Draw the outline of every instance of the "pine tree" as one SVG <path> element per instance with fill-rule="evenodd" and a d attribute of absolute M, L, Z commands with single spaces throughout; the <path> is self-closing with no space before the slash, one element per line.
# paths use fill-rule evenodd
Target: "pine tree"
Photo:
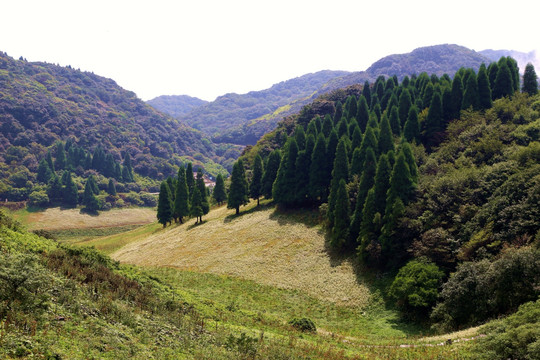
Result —
<path fill-rule="evenodd" d="M 55 169 L 52 157 L 51 151 L 48 151 L 46 158 L 47 163 L 52 173 L 56 172 L 55 171 Z"/>
<path fill-rule="evenodd" d="M 116 196 L 117 194 L 117 193 L 116 189 L 115 184 L 112 178 L 110 178 L 108 182 L 107 192 L 109 195 Z"/>
<path fill-rule="evenodd" d="M 95 212 L 97 211 L 99 207 L 99 203 L 95 195 L 95 190 L 94 188 L 95 182 L 92 176 L 90 176 L 87 180 L 85 184 L 83 196 L 82 201 L 82 203 L 85 207 L 87 211 L 91 212 Z"/>
<path fill-rule="evenodd" d="M 335 110 L 333 116 L 333 122 L 336 123 L 340 120 L 343 115 L 343 106 L 341 102 L 341 101 L 338 100 L 335 105 Z"/>
<path fill-rule="evenodd" d="M 194 224 L 199 224 L 199 220 L 202 224 L 202 217 L 204 213 L 203 208 L 203 202 L 201 193 L 198 186 L 194 186 L 194 187 L 191 200 L 190 213 L 191 216 L 196 218 L 196 223 Z"/>
<path fill-rule="evenodd" d="M 463 87 L 462 76 L 457 72 L 452 82 L 451 99 L 451 104 L 449 108 L 450 110 L 450 119 L 460 119 L 460 114 L 461 108 L 463 101 Z"/>
<path fill-rule="evenodd" d="M 441 139 L 440 133 L 443 129 L 442 128 L 443 121 L 442 120 L 442 103 L 441 96 L 439 92 L 434 92 L 431 101 L 431 103 L 425 123 L 425 128 L 423 134 L 424 144 L 429 148 L 430 148 L 439 144 Z"/>
<path fill-rule="evenodd" d="M 326 165 L 326 170 L 327 174 L 330 174 L 333 168 L 334 160 L 339 139 L 336 131 L 334 130 L 333 129 L 328 138 L 326 146 L 326 159 L 325 157 Z"/>
<path fill-rule="evenodd" d="M 55 167 L 53 167 L 57 170 L 61 170 L 65 169 L 67 161 L 63 143 L 59 141 L 56 145 L 56 154 Z"/>
<path fill-rule="evenodd" d="M 309 193 L 312 200 L 319 203 L 325 202 L 327 198 L 327 190 L 329 183 L 329 173 L 326 166 L 326 143 L 323 134 L 319 134 L 313 150 L 310 167 L 309 176 Z"/>
<path fill-rule="evenodd" d="M 388 190 L 390 186 L 390 179 L 392 170 L 387 154 L 382 154 L 379 158 L 377 165 L 374 181 L 374 189 L 375 211 L 381 214 L 381 218 L 383 216 L 386 208 L 386 195 Z"/>
<path fill-rule="evenodd" d="M 291 137 L 287 141 L 282 159 L 273 188 L 273 199 L 279 204 L 287 206 L 291 206 L 295 204 L 296 196 L 295 192 L 296 188 L 295 179 L 296 181 L 296 161 L 298 154 L 298 149 L 295 138 Z M 331 133 L 336 133 L 333 129 Z"/>
<path fill-rule="evenodd" d="M 360 147 L 362 140 L 362 134 L 360 128 L 356 123 L 354 129 L 352 133 L 351 144 L 351 149 L 353 149 L 353 150 L 359 147 Z"/>
<path fill-rule="evenodd" d="M 249 186 L 250 198 L 257 200 L 257 206 L 259 206 L 259 199 L 262 194 L 262 183 L 263 167 L 261 155 L 257 154 L 254 159 L 252 175 L 251 181 Z M 299 127 L 301 128 L 303 134 L 303 128 Z"/>
<path fill-rule="evenodd" d="M 274 150 L 269 154 L 265 169 L 262 180 L 262 193 L 265 198 L 268 199 L 272 198 L 272 188 L 275 181 L 280 164 L 281 160 L 281 154 L 279 150 Z"/>
<path fill-rule="evenodd" d="M 358 102 L 357 110 L 356 119 L 357 120 L 361 130 L 364 132 L 366 131 L 366 127 L 369 120 L 369 109 L 367 100 L 365 96 L 360 96 L 360 98 Z"/>
<path fill-rule="evenodd" d="M 488 109 L 492 107 L 491 92 L 491 88 L 487 71 L 487 68 L 483 62 L 479 70 L 477 79 L 478 87 L 478 101 L 479 109 L 484 110 Z"/>
<path fill-rule="evenodd" d="M 334 127 L 334 125 L 330 116 L 328 114 L 324 119 L 322 125 L 322 130 L 321 130 L 325 137 L 326 138 L 327 138 L 331 135 L 330 134 Z"/>
<path fill-rule="evenodd" d="M 359 233 L 361 225 L 363 208 L 368 191 L 373 187 L 376 170 L 376 160 L 375 155 L 371 147 L 366 150 L 366 156 L 358 190 L 355 208 L 349 229 L 349 244 L 352 245 L 356 243 Z"/>
<path fill-rule="evenodd" d="M 297 125 L 295 129 L 294 136 L 295 134 L 295 140 L 296 140 L 299 151 L 304 149 L 305 147 L 305 137 L 306 139 L 305 132 L 303 126 L 299 125 Z"/>
<path fill-rule="evenodd" d="M 92 168 L 100 172 L 103 172 L 103 170 L 105 162 L 105 154 L 101 146 L 97 146 L 94 151 L 94 153 L 92 157 Z"/>
<path fill-rule="evenodd" d="M 353 95 L 352 95 L 347 98 L 348 105 L 347 110 L 349 117 L 355 117 L 357 112 L 357 100 L 355 96 Z"/>
<path fill-rule="evenodd" d="M 316 123 L 317 120 L 316 119 L 312 119 L 308 124 L 307 128 L 306 135 L 307 136 L 311 134 L 312 135 L 316 138 L 318 134 L 318 131 Z"/>
<path fill-rule="evenodd" d="M 370 85 L 368 81 L 365 81 L 362 91 L 362 97 L 363 95 L 365 99 L 368 105 L 369 104 L 371 103 L 371 92 Z"/>
<path fill-rule="evenodd" d="M 513 95 L 513 84 L 512 75 L 506 61 L 502 57 L 498 64 L 498 70 L 497 74 L 493 88 L 493 98 L 498 99 L 507 96 Z"/>
<path fill-rule="evenodd" d="M 416 106 L 413 106 L 409 111 L 409 115 L 407 120 L 405 124 L 403 136 L 409 142 L 417 141 L 417 144 L 420 140 L 420 126 L 418 120 L 418 115 Z"/>
<path fill-rule="evenodd" d="M 132 167 L 131 160 L 129 152 L 126 151 L 125 156 L 123 162 L 123 169 L 125 169 L 124 173 L 122 175 L 124 181 L 127 182 L 133 182 L 134 180 L 133 170 Z"/>
<path fill-rule="evenodd" d="M 92 155 L 89 153 L 87 153 L 85 157 L 84 165 L 84 169 L 86 170 L 90 170 L 92 168 L 93 158 L 92 160 Z"/>
<path fill-rule="evenodd" d="M 361 175 L 363 168 L 363 164 L 362 153 L 359 147 L 358 147 L 354 149 L 352 156 L 350 170 L 350 177 L 352 178 L 354 175 L 361 176 Z"/>
<path fill-rule="evenodd" d="M 46 159 L 42 159 L 39 163 L 38 169 L 37 172 L 37 179 L 39 182 L 47 184 L 53 175 L 53 173 L 49 166 L 47 161 Z"/>
<path fill-rule="evenodd" d="M 231 176 L 231 182 L 229 191 L 227 208 L 232 209 L 236 209 L 236 214 L 239 215 L 239 206 L 248 204 L 248 190 L 247 181 L 245 175 L 245 171 L 242 160 L 240 158 L 233 166 L 233 170 Z"/>
<path fill-rule="evenodd" d="M 202 215 L 205 215 L 209 213 L 210 208 L 208 198 L 208 193 L 204 180 L 204 176 L 201 168 L 199 168 L 197 172 L 196 182 L 196 186 L 199 190 L 200 195 L 201 199 L 200 202 L 201 208 L 203 213 L 200 218 L 200 219 L 202 223 Z"/>
<path fill-rule="evenodd" d="M 393 204 L 396 199 L 400 198 L 403 203 L 407 204 L 409 200 L 413 197 L 415 189 L 415 182 L 410 172 L 406 157 L 402 149 L 397 156 L 390 180 L 390 187 L 387 193 L 387 202 L 386 200 L 387 208 L 385 214 L 390 212 L 388 206 Z"/>
<path fill-rule="evenodd" d="M 227 200 L 227 195 L 225 189 L 224 180 L 222 175 L 218 174 L 216 178 L 216 183 L 212 194 L 214 199 L 218 205 L 220 205 L 225 201 Z M 186 193 L 187 191 L 187 184 L 186 186 Z M 184 179 L 185 177 L 185 172 L 184 174 Z"/>
<path fill-rule="evenodd" d="M 511 75 L 512 79 L 512 94 L 518 91 L 519 91 L 520 80 L 519 69 L 518 64 L 516 60 L 509 56 L 507 56 L 506 59 Z"/>
<path fill-rule="evenodd" d="M 184 167 L 180 166 L 178 173 L 178 178 L 176 184 L 174 205 L 173 212 L 173 216 L 174 220 L 183 223 L 183 217 L 190 215 L 189 196 L 188 189 L 186 181 L 186 172 Z M 217 188 L 218 190 L 218 180 L 221 179 L 221 186 L 223 186 L 223 179 L 219 173 L 216 183 L 216 187 L 214 190 L 214 196 Z M 224 195 L 221 201 L 224 201 L 225 197 Z M 223 189 L 224 192 L 224 186 Z"/>
<path fill-rule="evenodd" d="M 433 100 L 433 96 L 435 92 L 434 87 L 432 82 L 427 82 L 426 86 L 424 88 L 422 98 L 423 106 L 426 108 L 431 106 L 431 101 Z"/>
<path fill-rule="evenodd" d="M 378 232 L 380 216 L 375 209 L 376 204 L 375 195 L 375 189 L 371 188 L 368 192 L 362 211 L 362 219 L 357 242 L 359 245 L 358 250 L 358 254 L 365 262 L 375 262 L 380 256 L 380 247 L 377 242 L 378 238 Z"/>
<path fill-rule="evenodd" d="M 115 176 L 115 161 L 112 155 L 110 154 L 106 154 L 105 158 L 105 162 L 103 171 L 103 175 L 110 178 Z"/>
<path fill-rule="evenodd" d="M 336 127 L 337 134 L 339 139 L 344 136 L 345 136 L 349 137 L 347 120 L 343 117 L 339 122 Z"/>
<path fill-rule="evenodd" d="M 71 207 L 76 207 L 78 203 L 78 190 L 77 185 L 73 182 L 70 171 L 67 171 L 68 174 L 65 186 L 63 192 L 63 201 L 66 206 Z"/>
<path fill-rule="evenodd" d="M 158 199 L 157 218 L 159 223 L 166 227 L 168 223 L 171 223 L 173 218 L 173 214 L 171 198 L 171 192 L 168 185 L 166 181 L 163 181 L 160 186 L 160 190 Z M 85 193 L 86 195 L 86 188 Z"/>
<path fill-rule="evenodd" d="M 99 195 L 99 191 L 100 192 L 96 181 L 92 174 L 87 178 L 87 182 L 85 183 L 88 183 L 93 194 L 98 195 Z"/>
<path fill-rule="evenodd" d="M 60 178 L 54 174 L 51 178 L 48 185 L 47 194 L 49 198 L 51 203 L 55 204 L 61 201 L 62 197 L 62 186 Z"/>
<path fill-rule="evenodd" d="M 309 135 L 306 139 L 306 144 L 305 149 L 299 152 L 297 157 L 295 166 L 296 170 L 296 181 L 295 179 L 296 187 L 296 198 L 295 202 L 301 206 L 306 205 L 312 201 L 309 195 L 309 174 L 311 163 L 311 159 L 313 151 L 315 144 L 315 140 L 313 135 Z"/>
<path fill-rule="evenodd" d="M 381 120 L 380 127 L 380 131 L 378 139 L 378 146 L 379 150 L 378 153 L 381 154 L 386 153 L 391 150 L 394 150 L 393 136 L 392 133 L 389 120 L 385 113 Z"/>
<path fill-rule="evenodd" d="M 399 100 L 399 108 L 398 110 L 400 123 L 402 127 L 403 127 L 405 123 L 408 118 L 409 111 L 412 105 L 412 103 L 411 96 L 409 91 L 406 87 L 401 93 Z"/>
<path fill-rule="evenodd" d="M 528 63 L 525 68 L 523 78 L 523 83 L 522 92 L 524 92 L 530 95 L 531 96 L 536 95 L 538 92 L 538 85 L 537 76 L 534 67 L 531 63 Z"/>
<path fill-rule="evenodd" d="M 193 173 L 192 163 L 188 163 L 186 169 L 185 174 L 186 172 L 186 182 L 188 189 L 190 199 L 191 198 L 193 193 L 193 190 L 195 186 L 195 179 Z"/>
<path fill-rule="evenodd" d="M 394 106 L 390 108 L 390 114 L 389 118 L 391 130 L 392 130 L 392 134 L 396 136 L 400 136 L 402 127 L 401 123 L 399 118 L 398 107 Z"/>
<path fill-rule="evenodd" d="M 478 87 L 476 75 L 473 70 L 470 70 L 466 85 L 465 84 L 465 89 L 463 97 L 462 109 L 467 109 L 471 108 L 474 110 L 479 110 L 479 102 Z"/>
<path fill-rule="evenodd" d="M 334 161 L 332 173 L 332 178 L 330 188 L 330 194 L 329 198 L 327 215 L 331 225 L 334 218 L 334 209 L 336 205 L 337 194 L 341 179 L 348 183 L 349 173 L 349 163 L 347 155 L 346 144 L 345 138 L 341 138 L 338 144 Z"/>
<path fill-rule="evenodd" d="M 345 244 L 348 237 L 349 213 L 349 202 L 345 179 L 341 179 L 339 182 L 335 199 L 335 208 L 333 212 L 333 221 L 331 246 L 337 249 L 341 249 Z"/>

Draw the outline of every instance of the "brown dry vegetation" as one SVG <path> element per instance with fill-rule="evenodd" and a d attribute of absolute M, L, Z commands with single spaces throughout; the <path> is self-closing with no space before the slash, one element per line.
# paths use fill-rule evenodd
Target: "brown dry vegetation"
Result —
<path fill-rule="evenodd" d="M 58 208 L 50 208 L 43 211 L 35 212 L 28 212 L 24 210 L 20 213 L 15 213 L 15 218 L 26 224 L 29 230 L 38 230 L 36 229 L 49 230 L 84 229 L 93 228 L 116 227 L 131 225 L 141 225 L 150 223 L 156 220 L 155 210 L 151 208 L 142 208 L 114 209 L 107 211 L 100 212 L 98 216 L 83 213 L 78 209 L 62 209 Z"/>
<path fill-rule="evenodd" d="M 112 254 L 113 258 L 122 262 L 145 266 L 164 266 L 187 270 L 234 276 L 285 289 L 297 289 L 319 299 L 341 305 L 362 306 L 368 303 L 369 291 L 363 281 L 355 275 L 354 266 L 349 260 L 333 259 L 326 250 L 324 233 L 316 222 L 303 219 L 299 214 L 276 212 L 273 207 L 254 208 L 253 202 L 238 216 L 234 216 L 234 211 L 222 207 L 212 210 L 204 219 L 204 223 L 194 227 L 193 220 L 181 225 L 177 225 L 155 232 L 146 238 L 129 244 Z"/>

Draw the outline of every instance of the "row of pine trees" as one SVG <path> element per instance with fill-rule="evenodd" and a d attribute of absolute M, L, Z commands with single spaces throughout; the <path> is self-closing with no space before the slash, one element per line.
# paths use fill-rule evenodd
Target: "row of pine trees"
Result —
<path fill-rule="evenodd" d="M 460 118 L 462 110 L 483 111 L 492 107 L 492 101 L 519 92 L 520 80 L 517 62 L 510 57 L 503 57 L 486 67 L 483 63 L 478 71 L 461 68 L 452 79 L 447 75 L 440 77 L 423 73 L 418 76 L 405 77 L 400 84 L 395 76 L 390 78 L 379 77 L 374 84 L 365 83 L 361 94 L 348 96 L 344 102 L 336 101 L 334 113 L 316 117 L 306 123 L 297 125 L 293 133 L 284 140 L 284 145 L 268 154 L 263 161 L 257 154 L 252 166 L 253 175 L 248 188 L 246 183 L 243 200 L 229 206 L 234 208 L 247 202 L 247 194 L 256 200 L 261 196 L 274 199 L 277 204 L 286 207 L 307 207 L 320 206 L 325 214 L 330 236 L 330 245 L 339 251 L 356 251 L 365 262 L 378 266 L 383 265 L 393 256 L 403 251 L 405 244 L 396 243 L 395 230 L 407 204 L 414 199 L 418 178 L 418 169 L 412 148 L 423 146 L 428 152 L 444 140 L 446 126 L 451 120 Z M 534 95 L 538 88 L 534 68 L 529 63 L 525 70 L 522 91 Z M 243 166 L 240 159 L 234 167 L 242 167 L 242 171 L 235 171 L 243 174 Z M 234 168 L 230 182 L 237 182 Z M 264 162 L 264 171 L 259 170 Z"/>

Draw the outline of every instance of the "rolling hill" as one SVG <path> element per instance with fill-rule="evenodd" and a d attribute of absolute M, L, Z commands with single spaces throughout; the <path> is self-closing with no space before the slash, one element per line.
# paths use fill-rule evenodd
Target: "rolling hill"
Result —
<path fill-rule="evenodd" d="M 16 60 L 0 52 L 0 161 L 4 162 L 6 153 L 26 149 L 24 156 L 16 166 L 23 166 L 34 172 L 40 159 L 44 157 L 48 148 L 56 142 L 71 138 L 73 143 L 89 151 L 100 145 L 118 161 L 129 151 L 135 171 L 144 176 L 161 177 L 174 173 L 175 166 L 185 160 L 197 161 L 200 165 L 206 162 L 218 163 L 226 159 L 217 155 L 213 143 L 202 133 L 155 109 L 138 98 L 133 92 L 123 89 L 112 80 L 88 72 L 41 62 L 28 62 L 23 59 Z"/>
<path fill-rule="evenodd" d="M 489 63 L 489 58 L 477 52 L 458 45 L 446 44 L 415 49 L 411 53 L 391 55 L 382 58 L 364 71 L 352 72 L 323 71 L 306 75 L 274 85 L 269 89 L 242 94 L 228 94 L 218 98 L 214 101 L 196 108 L 191 112 L 177 118 L 213 138 L 214 142 L 253 145 L 264 134 L 274 129 L 279 121 L 285 117 L 299 112 L 301 108 L 323 94 L 367 81 L 374 82 L 378 76 L 396 76 L 400 79 L 407 75 L 425 73 L 441 76 L 445 73 L 452 75 L 461 67 L 478 69 L 482 62 Z M 167 107 L 156 103 L 158 110 L 167 112 Z"/>
<path fill-rule="evenodd" d="M 203 105 L 207 104 L 208 102 L 204 100 L 198 98 L 185 95 L 163 95 L 147 101 L 148 104 L 157 109 L 176 118 L 180 117 L 187 114 L 192 111 L 196 108 Z"/>

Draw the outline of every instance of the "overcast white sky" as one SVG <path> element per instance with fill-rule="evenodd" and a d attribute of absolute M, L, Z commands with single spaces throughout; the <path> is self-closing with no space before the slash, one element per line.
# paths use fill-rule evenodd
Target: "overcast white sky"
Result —
<path fill-rule="evenodd" d="M 0 50 L 15 58 L 22 56 L 31 61 L 43 61 L 78 68 L 114 79 L 120 86 L 133 91 L 144 101 L 160 95 L 184 94 L 210 100 L 229 92 L 243 93 L 267 88 L 275 83 L 308 73 L 326 69 L 356 71 L 364 70 L 381 57 L 392 54 L 409 52 L 418 47 L 447 43 L 459 44 L 475 50 L 494 49 L 510 49 L 528 52 L 540 47 L 537 7 L 534 0 L 459 0 L 447 1 L 425 0 L 334 0 L 330 1 L 278 0 L 268 1 L 250 0 L 153 0 L 149 1 L 125 0 L 1 0 Z"/>

